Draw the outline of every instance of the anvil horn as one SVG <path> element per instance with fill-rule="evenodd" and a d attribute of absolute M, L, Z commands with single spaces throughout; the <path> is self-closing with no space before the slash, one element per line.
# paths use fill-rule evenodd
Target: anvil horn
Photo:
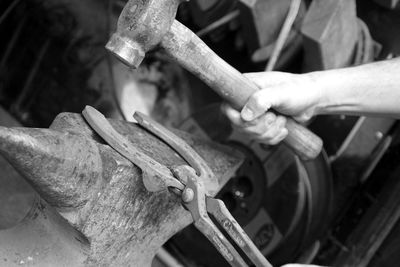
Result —
<path fill-rule="evenodd" d="M 14 128 L 0 127 L 0 152 L 33 186 L 48 203 L 58 208 L 75 208 L 84 205 L 90 198 L 102 171 L 102 164 L 98 148 L 93 141 L 78 135 L 69 133 L 62 133 L 54 130 L 46 129 L 20 128 Z"/>
<path fill-rule="evenodd" d="M 119 154 L 101 142 L 84 120 L 80 114 L 65 113 L 58 116 L 49 129 L 11 128 L 0 127 L 0 151 L 15 167 L 39 192 L 42 198 L 58 209 L 55 210 L 41 199 L 34 202 L 33 207 L 20 224 L 7 230 L 0 230 L 0 248 L 1 262 L 8 266 L 16 266 L 24 263 L 34 266 L 150 266 L 155 254 L 170 237 L 181 230 L 192 221 L 191 215 L 180 205 L 180 200 L 167 190 L 151 194 L 144 188 L 142 173 Z M 127 122 L 110 120 L 112 126 L 148 155 L 166 166 L 176 166 L 185 163 L 172 149 L 139 126 Z M 177 134 L 191 145 L 209 164 L 219 181 L 218 190 L 234 174 L 242 162 L 241 157 L 231 150 L 227 151 L 218 145 L 197 139 L 183 133 Z"/>

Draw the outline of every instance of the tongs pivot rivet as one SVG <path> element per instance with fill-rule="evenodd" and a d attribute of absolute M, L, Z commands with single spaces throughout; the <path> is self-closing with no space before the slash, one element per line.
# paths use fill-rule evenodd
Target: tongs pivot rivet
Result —
<path fill-rule="evenodd" d="M 182 198 L 183 202 L 188 203 L 192 201 L 193 201 L 194 197 L 194 191 L 190 188 L 185 188 L 182 193 Z"/>

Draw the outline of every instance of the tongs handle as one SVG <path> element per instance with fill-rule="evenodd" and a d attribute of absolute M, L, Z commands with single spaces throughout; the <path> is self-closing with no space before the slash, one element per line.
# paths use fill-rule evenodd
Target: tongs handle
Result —
<path fill-rule="evenodd" d="M 224 236 L 221 232 L 213 223 L 209 218 L 205 219 L 206 218 L 201 218 L 194 222 L 195 227 L 210 241 L 219 252 L 227 261 L 231 266 L 236 267 L 249 267 L 245 262 L 240 255 L 232 245 Z"/>
<path fill-rule="evenodd" d="M 221 200 L 207 197 L 207 209 L 209 213 L 213 215 L 213 216 L 229 235 L 255 265 L 257 267 L 273 267 L 268 261 L 262 254 L 251 240 L 249 237 L 234 218 Z"/>
<path fill-rule="evenodd" d="M 195 172 L 192 168 L 180 168 L 183 179 L 187 180 L 185 189 L 190 188 L 193 192 L 193 198 L 191 201 L 182 203 L 189 210 L 192 216 L 195 227 L 208 239 L 231 266 L 238 267 L 246 267 L 248 266 L 237 251 L 210 219 L 207 213 L 206 204 L 206 197 L 204 193 L 204 189 L 202 184 L 194 178 Z"/>

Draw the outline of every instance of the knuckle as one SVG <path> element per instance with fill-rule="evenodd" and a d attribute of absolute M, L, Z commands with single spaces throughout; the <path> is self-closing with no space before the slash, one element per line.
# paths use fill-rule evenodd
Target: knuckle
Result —
<path fill-rule="evenodd" d="M 285 140 L 286 134 L 282 131 L 281 133 L 272 139 L 270 140 L 270 144 L 272 145 L 276 145 L 280 143 L 284 138 Z"/>
<path fill-rule="evenodd" d="M 289 132 L 287 128 L 284 128 L 282 131 L 282 140 L 286 138 L 288 136 Z"/>
<path fill-rule="evenodd" d="M 268 140 L 269 141 L 275 137 L 275 135 L 273 131 L 269 130 L 265 132 L 260 136 L 260 137 L 265 140 Z"/>
<path fill-rule="evenodd" d="M 267 112 L 265 115 L 265 121 L 267 124 L 271 124 L 276 120 L 276 116 L 275 114 L 271 112 Z"/>
<path fill-rule="evenodd" d="M 272 145 L 276 145 L 282 140 L 277 139 L 273 139 L 269 141 L 269 144 Z"/>
<path fill-rule="evenodd" d="M 285 124 L 286 126 L 287 118 L 284 116 L 278 116 L 277 121 L 278 124 L 283 127 Z"/>

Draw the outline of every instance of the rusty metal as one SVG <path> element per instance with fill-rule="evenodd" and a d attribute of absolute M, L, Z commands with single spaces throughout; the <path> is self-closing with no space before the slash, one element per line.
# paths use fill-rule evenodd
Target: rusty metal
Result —
<path fill-rule="evenodd" d="M 0 229 L 6 229 L 14 226 L 23 219 L 31 209 L 33 198 L 34 200 L 37 195 L 31 187 L 15 169 L 8 162 L 5 158 L 0 155 L 0 204 L 1 202 L 0 211 Z M 21 127 L 21 124 L 5 110 L 0 106 L 0 125 L 10 127 Z"/>
<path fill-rule="evenodd" d="M 101 161 L 98 149 L 94 142 L 76 135 L 66 134 L 61 134 L 52 130 L 46 129 L 12 128 L 0 127 L 0 150 L 2 154 L 33 186 L 48 203 L 58 208 L 74 208 L 82 206 L 89 201 L 91 188 L 96 184 L 96 178 L 100 175 L 101 167 Z M 68 179 L 64 180 L 66 176 Z"/>
<path fill-rule="evenodd" d="M 191 214 L 195 225 L 210 241 L 224 258 L 233 266 L 247 266 L 245 262 L 240 255 L 207 215 L 209 211 L 229 235 L 254 263 L 258 267 L 264 267 L 271 266 L 261 253 L 230 213 L 222 201 L 212 198 L 205 190 L 205 185 L 207 181 L 214 181 L 215 175 L 201 156 L 189 145 L 182 139 L 155 121 L 143 114 L 136 112 L 134 117 L 140 125 L 170 146 L 173 149 L 191 166 L 183 165 L 171 168 L 175 178 L 175 183 L 171 178 L 167 168 L 155 160 L 142 153 L 112 127 L 102 114 L 88 105 L 83 112 L 84 117 L 89 124 L 106 142 L 129 160 L 141 168 L 144 174 L 143 181 L 144 185 L 153 192 L 159 192 L 170 187 L 177 189 L 182 200 L 182 203 Z M 219 185 L 217 182 L 213 184 L 208 182 L 207 187 L 210 192 Z M 162 172 L 157 171 L 163 168 L 167 171 Z"/>
<path fill-rule="evenodd" d="M 134 117 L 140 125 L 155 135 L 166 143 L 170 146 L 182 156 L 182 158 L 186 160 L 192 168 L 194 168 L 200 180 L 205 181 L 209 181 L 211 182 L 205 185 L 208 189 L 216 188 L 217 181 L 212 171 L 209 167 L 207 163 L 194 151 L 192 147 L 170 131 L 166 130 L 162 125 L 153 120 L 149 117 L 139 112 L 135 112 Z M 177 188 L 181 190 L 183 189 Z"/>
<path fill-rule="evenodd" d="M 184 165 L 173 169 L 175 176 L 186 185 L 181 197 L 183 201 L 183 205 L 190 211 L 195 225 L 214 245 L 221 255 L 233 266 L 247 266 L 237 251 L 223 235 L 207 215 L 209 211 L 234 241 L 253 262 L 258 267 L 273 267 L 265 258 L 230 213 L 222 201 L 208 196 L 205 192 L 203 182 L 209 180 L 213 181 L 214 174 L 202 157 L 190 146 L 184 141 L 158 123 L 143 114 L 136 112 L 134 117 L 140 125 L 158 137 L 170 146 L 182 156 L 191 166 Z M 212 189 L 212 184 L 207 187 Z"/>
<path fill-rule="evenodd" d="M 213 180 L 214 174 L 205 161 L 183 140 L 159 124 L 143 114 L 136 112 L 134 116 L 141 126 L 145 128 L 157 136 L 169 145 L 183 157 L 191 166 L 181 166 L 173 169 L 174 174 L 178 179 L 186 184 L 182 194 L 183 205 L 190 211 L 195 225 L 209 240 L 226 260 L 233 266 L 247 266 L 240 255 L 214 224 L 207 214 L 209 211 L 234 241 L 253 262 L 258 267 L 272 267 L 230 213 L 223 202 L 220 200 L 207 196 L 204 189 L 203 181 Z"/>
<path fill-rule="evenodd" d="M 0 232 L 2 261 L 7 266 L 19 266 L 25 264 L 32 266 L 150 266 L 154 256 L 160 248 L 171 236 L 191 223 L 191 216 L 182 207 L 178 198 L 168 192 L 149 193 L 144 187 L 142 173 L 140 169 L 107 145 L 93 131 L 79 114 L 66 113 L 58 116 L 49 129 L 11 128 L 0 127 L 0 151 L 10 162 L 39 192 L 42 199 L 35 200 L 31 211 L 20 224 L 13 228 Z M 140 127 L 132 123 L 110 120 L 111 126 L 124 136 L 142 152 L 168 167 L 186 164 L 172 149 Z M 177 133 L 188 142 L 206 160 L 219 179 L 218 187 L 221 187 L 242 162 L 234 153 L 228 155 L 216 146 L 198 140 L 194 141 L 189 135 Z"/>
<path fill-rule="evenodd" d="M 157 192 L 167 188 L 168 187 L 173 187 L 183 191 L 184 187 L 182 183 L 175 179 L 169 169 L 156 161 L 139 150 L 113 128 L 106 118 L 98 111 L 92 107 L 86 106 L 82 113 L 88 123 L 107 143 L 109 145 L 137 166 L 140 167 L 146 177 L 144 180 L 144 184 L 147 190 L 151 192 Z"/>
<path fill-rule="evenodd" d="M 117 29 L 105 47 L 114 54 L 121 60 L 130 66 L 138 67 L 144 58 L 145 53 L 160 43 L 162 39 L 168 31 L 174 21 L 178 6 L 183 0 L 175 0 L 161 1 L 157 0 L 135 1 L 130 0 L 126 4 L 122 12 L 118 21 Z"/>
<path fill-rule="evenodd" d="M 194 191 L 194 199 L 183 205 L 190 211 L 194 222 L 195 227 L 208 239 L 231 266 L 240 267 L 246 267 L 247 265 L 239 254 L 235 249 L 211 220 L 207 214 L 206 203 L 206 197 L 202 188 L 202 184 L 198 182 L 195 178 L 195 171 L 189 167 L 185 166 L 176 171 L 180 172 L 180 176 L 185 178 L 187 181 L 186 187 Z"/>

